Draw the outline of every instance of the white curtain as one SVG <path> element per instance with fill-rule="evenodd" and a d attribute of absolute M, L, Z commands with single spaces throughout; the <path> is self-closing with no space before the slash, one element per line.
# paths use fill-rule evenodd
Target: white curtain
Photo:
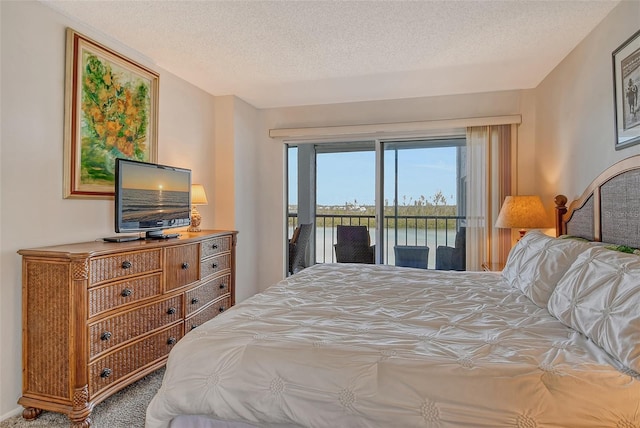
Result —
<path fill-rule="evenodd" d="M 494 227 L 502 203 L 505 197 L 511 194 L 512 182 L 511 159 L 511 143 L 512 125 L 500 125 L 496 126 L 467 127 L 467 225 L 466 264 L 467 270 L 482 270 L 482 264 L 505 263 L 511 244 L 511 232 L 507 229 L 499 229 Z"/>

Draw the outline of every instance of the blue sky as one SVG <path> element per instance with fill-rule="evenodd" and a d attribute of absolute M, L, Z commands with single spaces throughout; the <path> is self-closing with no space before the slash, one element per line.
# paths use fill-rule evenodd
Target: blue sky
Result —
<path fill-rule="evenodd" d="M 343 152 L 343 153 L 317 154 L 317 203 L 321 205 L 339 205 L 356 200 L 360 205 L 375 205 L 375 152 Z M 438 148 L 399 150 L 399 199 L 400 205 L 424 196 L 428 201 L 440 190 L 451 204 L 455 204 L 456 190 L 456 147 L 443 147 Z M 385 198 L 392 204 L 394 180 L 393 167 L 393 151 L 385 151 Z M 297 183 L 290 183 L 290 204 L 297 204 Z M 291 168 L 292 177 L 297 175 L 297 168 Z"/>

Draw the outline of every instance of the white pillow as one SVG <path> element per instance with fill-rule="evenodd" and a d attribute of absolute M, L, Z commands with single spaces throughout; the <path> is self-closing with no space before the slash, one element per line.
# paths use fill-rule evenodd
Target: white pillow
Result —
<path fill-rule="evenodd" d="M 560 239 L 549 237 L 536 229 L 527 233 L 511 250 L 502 273 L 503 276 L 511 286 L 520 290 L 538 306 L 546 308 L 549 298 L 557 283 L 574 261 L 578 255 L 591 247 L 589 243 L 571 239 Z"/>
<path fill-rule="evenodd" d="M 633 254 L 627 254 L 601 247 L 594 247 L 580 255 L 558 284 L 548 303 L 548 311 L 565 324 L 582 333 L 628 368 L 640 373 L 640 256 Z"/>

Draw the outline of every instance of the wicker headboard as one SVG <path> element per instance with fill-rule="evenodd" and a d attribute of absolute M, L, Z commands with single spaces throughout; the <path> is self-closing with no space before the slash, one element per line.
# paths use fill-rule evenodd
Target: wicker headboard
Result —
<path fill-rule="evenodd" d="M 595 241 L 599 241 L 639 248 L 640 244 L 640 154 L 623 160 L 615 164 L 606 170 L 594 180 L 580 198 L 574 201 L 567 207 L 567 198 L 563 195 L 556 196 L 556 231 L 557 235 L 567 234 Z"/>

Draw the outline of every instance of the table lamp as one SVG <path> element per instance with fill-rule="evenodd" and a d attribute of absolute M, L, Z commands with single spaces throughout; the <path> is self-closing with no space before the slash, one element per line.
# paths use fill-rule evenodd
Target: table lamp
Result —
<path fill-rule="evenodd" d="M 507 196 L 502 206 L 496 222 L 495 227 L 500 228 L 518 228 L 520 233 L 520 239 L 526 233 L 525 229 L 540 228 L 546 227 L 549 223 L 545 209 L 539 196 L 525 195 L 527 196 Z"/>
<path fill-rule="evenodd" d="M 204 187 L 200 184 L 191 184 L 191 202 L 192 206 L 191 215 L 191 224 L 187 231 L 192 232 L 200 232 L 201 216 L 197 209 L 196 205 L 207 205 L 208 203 Z"/>

